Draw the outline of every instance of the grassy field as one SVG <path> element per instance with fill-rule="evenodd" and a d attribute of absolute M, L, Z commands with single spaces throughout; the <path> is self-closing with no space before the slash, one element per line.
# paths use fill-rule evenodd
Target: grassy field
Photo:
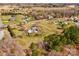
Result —
<path fill-rule="evenodd" d="M 25 34 L 28 32 L 25 33 L 24 31 L 19 31 L 19 29 L 18 28 L 14 29 L 13 30 L 16 36 L 16 38 L 15 38 L 18 43 L 21 44 L 24 49 L 29 47 L 29 46 L 32 42 L 37 43 L 43 40 L 44 37 L 50 34 L 52 34 L 57 33 L 57 34 L 63 31 L 61 30 L 63 29 L 57 29 L 57 25 L 55 23 L 54 25 L 54 20 L 49 20 L 51 21 L 44 19 L 43 20 L 39 20 L 31 21 L 24 25 L 29 29 L 30 29 L 32 25 L 33 26 L 35 24 L 39 27 L 40 31 L 38 35 L 37 36 L 33 34 L 29 36 Z M 18 24 L 22 21 L 22 17 L 24 17 L 20 15 L 18 16 L 17 14 L 16 19 L 17 20 L 12 23 L 17 25 L 16 26 L 18 25 L 16 24 Z M 3 17 L 3 23 L 6 24 L 10 23 L 7 21 L 11 16 L 0 16 L 2 19 Z M 6 23 L 5 21 L 6 21 L 8 22 Z M 20 37 L 19 38 L 19 36 L 20 36 Z"/>
<path fill-rule="evenodd" d="M 37 25 L 39 26 L 40 30 L 40 34 L 37 36 L 33 35 L 33 34 L 29 36 L 27 35 L 25 35 L 27 34 L 21 31 L 19 31 L 15 29 L 14 32 L 17 34 L 15 35 L 19 35 L 23 37 L 21 38 L 17 38 L 17 42 L 21 44 L 24 48 L 28 48 L 28 47 L 32 42 L 36 43 L 42 41 L 45 36 L 51 34 L 52 34 L 58 31 L 55 24 L 51 23 L 53 24 L 49 23 L 49 21 L 44 20 L 40 20 L 38 24 Z M 36 24 L 37 21 L 32 21 L 26 24 L 26 25 L 28 29 L 34 24 Z"/>

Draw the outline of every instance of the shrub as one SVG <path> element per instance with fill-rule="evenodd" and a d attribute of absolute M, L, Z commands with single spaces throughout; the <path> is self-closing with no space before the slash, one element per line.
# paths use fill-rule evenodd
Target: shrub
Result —
<path fill-rule="evenodd" d="M 79 30 L 76 26 L 72 26 L 64 30 L 64 32 L 59 35 L 55 34 L 47 35 L 49 36 L 44 37 L 44 41 L 49 48 L 47 48 L 53 50 L 53 49 L 57 51 L 61 50 L 61 49 L 64 45 L 71 44 L 79 44 Z"/>
<path fill-rule="evenodd" d="M 65 30 L 64 35 L 67 39 L 67 43 L 70 44 L 75 43 L 79 43 L 79 31 L 77 27 L 76 26 L 73 26 L 69 27 L 69 28 Z"/>
<path fill-rule="evenodd" d="M 61 50 L 61 36 L 60 35 L 56 35 L 56 34 L 49 35 L 44 38 L 44 42 L 46 42 L 50 49 L 53 49 L 58 51 L 58 50 Z M 57 48 L 57 47 L 59 47 Z M 59 48 L 59 49 L 58 49 Z"/>

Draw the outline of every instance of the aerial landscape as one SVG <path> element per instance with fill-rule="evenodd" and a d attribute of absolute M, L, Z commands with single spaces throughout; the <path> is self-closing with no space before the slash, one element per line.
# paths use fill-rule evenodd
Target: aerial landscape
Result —
<path fill-rule="evenodd" d="M 0 3 L 0 56 L 79 56 L 79 4 L 77 3 L 68 3 L 70 4 L 66 3 Z"/>

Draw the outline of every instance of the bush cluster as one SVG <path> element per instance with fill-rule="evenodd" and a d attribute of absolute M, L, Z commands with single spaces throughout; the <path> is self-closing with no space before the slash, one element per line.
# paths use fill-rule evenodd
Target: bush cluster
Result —
<path fill-rule="evenodd" d="M 44 36 L 44 41 L 47 45 L 48 47 L 49 45 L 49 49 L 53 50 L 52 49 L 59 51 L 57 50 L 62 50 L 60 49 L 64 46 L 62 45 L 75 44 L 79 44 L 79 30 L 76 26 L 72 26 L 70 27 L 66 29 L 65 29 L 63 33 L 60 34 L 62 35 L 53 34 L 49 35 L 45 37 Z"/>

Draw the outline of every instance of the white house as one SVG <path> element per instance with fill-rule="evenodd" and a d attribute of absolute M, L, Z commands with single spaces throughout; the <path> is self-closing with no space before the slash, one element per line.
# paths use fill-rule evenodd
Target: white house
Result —
<path fill-rule="evenodd" d="M 48 15 L 48 18 L 49 20 L 54 18 L 53 17 L 52 15 Z"/>
<path fill-rule="evenodd" d="M 38 33 L 39 29 L 38 28 L 34 26 L 35 27 L 33 27 L 28 30 L 28 34 L 37 33 Z"/>
<path fill-rule="evenodd" d="M 33 31 L 34 30 L 30 29 L 28 31 L 29 34 L 33 33 Z"/>

